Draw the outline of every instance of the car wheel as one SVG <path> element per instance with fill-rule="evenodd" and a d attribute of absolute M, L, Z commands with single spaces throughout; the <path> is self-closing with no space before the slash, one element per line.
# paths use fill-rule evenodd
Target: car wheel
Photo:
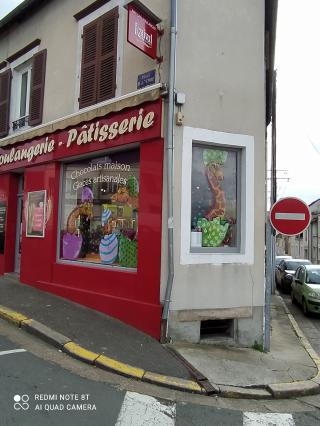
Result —
<path fill-rule="evenodd" d="M 306 317 L 307 315 L 308 317 L 309 313 L 306 301 L 305 300 L 304 298 L 302 301 L 302 307 L 303 313 Z"/>
<path fill-rule="evenodd" d="M 297 301 L 294 295 L 294 293 L 292 289 L 291 291 L 291 300 L 292 304 L 297 304 Z"/>
<path fill-rule="evenodd" d="M 284 294 L 290 293 L 290 290 L 289 292 L 288 287 L 282 279 L 281 281 L 281 292 Z"/>
<path fill-rule="evenodd" d="M 279 289 L 282 293 L 283 291 L 283 286 L 282 279 L 280 279 L 279 284 L 278 290 Z"/>

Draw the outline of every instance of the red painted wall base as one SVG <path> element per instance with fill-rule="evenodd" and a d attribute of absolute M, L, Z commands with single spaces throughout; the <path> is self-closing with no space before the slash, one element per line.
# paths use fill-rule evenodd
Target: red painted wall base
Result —
<path fill-rule="evenodd" d="M 115 297 L 111 295 L 97 293 L 57 284 L 53 283 L 40 282 L 35 282 L 25 283 L 44 291 L 49 292 L 98 311 L 105 314 L 113 317 L 142 331 L 158 340 L 160 339 L 160 321 L 162 309 L 161 305 L 154 305 L 128 299 L 123 299 Z"/>

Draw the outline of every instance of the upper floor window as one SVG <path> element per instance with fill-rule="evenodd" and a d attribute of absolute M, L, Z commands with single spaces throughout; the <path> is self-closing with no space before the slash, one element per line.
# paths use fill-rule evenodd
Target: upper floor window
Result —
<path fill-rule="evenodd" d="M 79 108 L 84 108 L 114 97 L 116 89 L 117 40 L 118 28 L 118 6 L 83 27 L 82 44 L 81 77 L 80 85 Z"/>
<path fill-rule="evenodd" d="M 27 62 L 13 70 L 12 83 L 12 113 L 11 111 L 12 129 L 14 131 L 23 128 L 28 125 L 29 113 L 30 95 L 31 73 L 32 69 L 31 65 L 31 61 L 27 61 Z"/>
<path fill-rule="evenodd" d="M 10 131 L 14 132 L 27 126 L 34 126 L 42 123 L 46 62 L 46 49 L 37 52 L 27 47 L 16 53 L 7 61 L 9 65 L 5 71 L 0 74 L 0 137 L 4 137 L 8 135 Z"/>

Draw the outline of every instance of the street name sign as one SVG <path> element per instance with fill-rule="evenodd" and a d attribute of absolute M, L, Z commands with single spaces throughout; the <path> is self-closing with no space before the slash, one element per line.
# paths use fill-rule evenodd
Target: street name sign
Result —
<path fill-rule="evenodd" d="M 273 228 L 280 233 L 285 235 L 292 236 L 297 235 L 303 232 L 309 225 L 311 218 L 311 214 L 308 205 L 301 200 L 297 198 L 291 197 L 281 199 L 274 203 L 270 211 L 270 221 Z"/>

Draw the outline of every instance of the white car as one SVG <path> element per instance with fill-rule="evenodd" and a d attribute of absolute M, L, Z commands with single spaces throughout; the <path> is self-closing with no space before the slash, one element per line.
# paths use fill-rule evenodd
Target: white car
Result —
<path fill-rule="evenodd" d="M 284 260 L 288 259 L 292 259 L 292 256 L 288 255 L 278 255 L 280 256 L 276 256 L 275 259 L 275 266 L 278 266 L 281 260 L 286 259 Z"/>

